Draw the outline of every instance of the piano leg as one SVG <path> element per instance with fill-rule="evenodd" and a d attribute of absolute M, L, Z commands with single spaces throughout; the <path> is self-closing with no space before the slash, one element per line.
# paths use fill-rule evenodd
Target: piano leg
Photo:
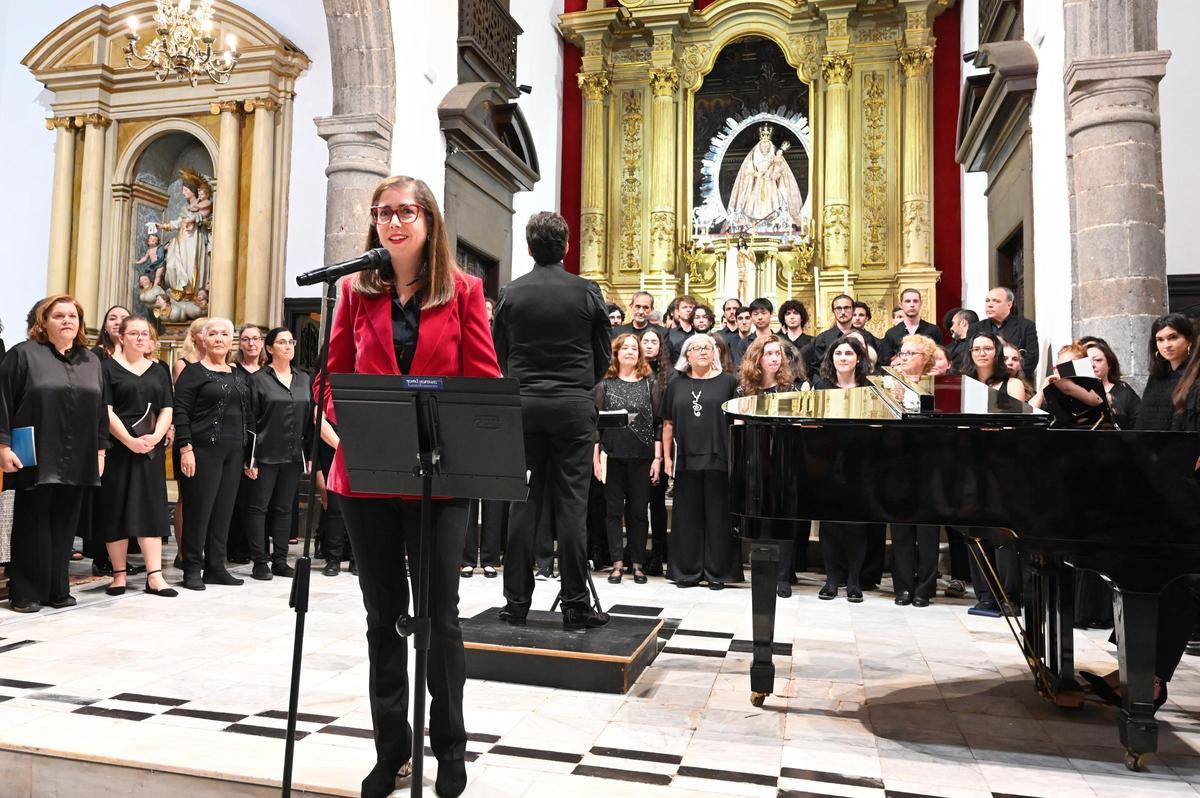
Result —
<path fill-rule="evenodd" d="M 1073 644 L 1074 596 L 1074 569 L 1058 560 L 1039 556 L 1026 558 L 1025 575 L 1028 581 L 1025 591 L 1024 607 L 1027 654 L 1037 660 L 1035 673 L 1039 692 L 1060 707 L 1078 708 L 1083 704 L 1084 696 L 1075 678 Z"/>
<path fill-rule="evenodd" d="M 1154 716 L 1154 685 L 1156 673 L 1159 598 L 1157 594 L 1129 593 L 1118 589 L 1114 591 L 1114 617 L 1118 648 L 1123 703 L 1119 723 L 1120 739 L 1126 750 L 1125 764 L 1128 769 L 1136 771 L 1144 767 L 1146 755 L 1156 752 L 1158 726 Z"/>
<path fill-rule="evenodd" d="M 750 547 L 753 652 L 753 660 L 751 668 L 751 703 L 760 708 L 773 690 L 775 673 L 772 656 L 772 650 L 777 597 L 775 592 L 780 554 L 780 547 L 777 543 L 768 541 L 756 541 Z"/>

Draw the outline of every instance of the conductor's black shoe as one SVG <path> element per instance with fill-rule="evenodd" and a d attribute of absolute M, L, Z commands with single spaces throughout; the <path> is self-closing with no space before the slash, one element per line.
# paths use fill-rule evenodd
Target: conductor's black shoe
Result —
<path fill-rule="evenodd" d="M 227 571 L 222 569 L 218 571 L 206 570 L 203 575 L 203 584 L 235 586 L 239 586 L 244 584 L 244 580 L 235 577 Z"/>
<path fill-rule="evenodd" d="M 898 606 L 907 606 L 913 603 L 911 595 L 908 591 L 902 591 L 895 596 L 894 603 Z"/>
<path fill-rule="evenodd" d="M 861 589 L 856 587 L 847 587 L 847 600 L 851 603 L 859 603 L 863 602 L 863 593 Z"/>
<path fill-rule="evenodd" d="M 921 596 L 917 596 L 912 599 L 912 606 L 920 608 L 928 607 L 931 603 L 929 598 Z"/>
<path fill-rule="evenodd" d="M 723 590 L 725 587 L 725 583 L 718 581 L 708 581 L 708 588 L 711 590 Z"/>
<path fill-rule="evenodd" d="M 22 613 L 35 613 L 40 611 L 43 607 L 37 602 L 33 602 L 19 603 L 15 601 L 10 601 L 10 609 L 15 612 Z"/>
<path fill-rule="evenodd" d="M 273 578 L 271 567 L 267 562 L 258 562 L 254 564 L 251 576 L 254 580 L 268 581 Z"/>
<path fill-rule="evenodd" d="M 838 590 L 837 586 L 828 582 L 818 591 L 818 598 L 822 600 L 831 600 L 836 598 L 838 594 Z"/>
<path fill-rule="evenodd" d="M 278 576 L 284 578 L 294 578 L 295 574 L 294 568 L 285 562 L 277 562 L 272 564 L 271 568 L 271 572 L 274 576 Z"/>
<path fill-rule="evenodd" d="M 516 626 L 522 626 L 526 625 L 526 614 L 507 607 L 500 611 L 499 615 L 499 619 L 503 622 Z"/>
<path fill-rule="evenodd" d="M 411 776 L 411 765 L 407 762 L 399 766 L 386 760 L 382 760 L 377 762 L 373 769 L 362 782 L 361 791 L 362 798 L 385 798 L 390 795 L 400 786 L 398 782 Z"/>
<path fill-rule="evenodd" d="M 64 598 L 49 602 L 48 606 L 58 609 L 76 606 L 77 602 L 76 598 L 74 596 L 68 595 Z"/>
<path fill-rule="evenodd" d="M 599 612 L 590 607 L 583 609 L 563 607 L 563 628 L 567 631 L 578 631 L 603 626 L 609 622 L 610 618 L 607 613 Z"/>
<path fill-rule="evenodd" d="M 340 571 L 340 563 L 332 560 L 327 560 L 321 574 L 330 577 L 335 577 L 339 575 Z"/>
<path fill-rule="evenodd" d="M 455 798 L 463 793 L 467 783 L 467 779 L 464 759 L 455 759 L 451 760 L 439 760 L 435 785 L 435 794 L 441 798 Z"/>

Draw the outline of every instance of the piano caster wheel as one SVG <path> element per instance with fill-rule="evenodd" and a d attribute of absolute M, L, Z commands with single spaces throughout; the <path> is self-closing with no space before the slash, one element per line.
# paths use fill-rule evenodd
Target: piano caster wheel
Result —
<path fill-rule="evenodd" d="M 1146 753 L 1137 753 L 1127 751 L 1124 760 L 1125 767 L 1129 770 L 1135 772 L 1141 772 L 1145 771 L 1149 755 Z"/>
<path fill-rule="evenodd" d="M 751 696 L 751 701 L 752 705 L 759 708 L 763 707 L 768 693 L 760 692 L 756 692 L 752 691 Z"/>

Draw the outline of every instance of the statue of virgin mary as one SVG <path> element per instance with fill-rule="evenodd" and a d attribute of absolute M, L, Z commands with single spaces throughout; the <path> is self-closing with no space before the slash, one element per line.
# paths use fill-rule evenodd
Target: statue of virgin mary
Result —
<path fill-rule="evenodd" d="M 151 232 L 174 230 L 176 235 L 166 248 L 165 280 L 167 288 L 174 300 L 192 299 L 199 289 L 208 289 L 210 280 L 212 191 L 209 183 L 200 175 L 185 168 L 181 173 L 183 180 L 181 191 L 186 204 L 183 214 L 177 220 L 157 225 L 149 225 Z"/>
<path fill-rule="evenodd" d="M 804 203 L 798 183 L 784 156 L 790 144 L 786 141 L 777 149 L 772 142 L 774 127 L 767 123 L 759 128 L 760 139 L 743 160 L 731 193 L 728 208 L 729 219 L 736 225 L 743 225 L 751 229 L 758 229 L 765 223 L 770 229 L 779 230 L 805 226 L 802 214 Z"/>

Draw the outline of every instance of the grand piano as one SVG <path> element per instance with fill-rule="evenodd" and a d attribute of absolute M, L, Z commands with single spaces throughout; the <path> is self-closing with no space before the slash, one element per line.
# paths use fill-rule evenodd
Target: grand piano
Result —
<path fill-rule="evenodd" d="M 1152 694 L 1160 592 L 1175 579 L 1200 572 L 1200 481 L 1195 470 L 1200 437 L 1193 433 L 1057 429 L 1053 417 L 966 377 L 929 377 L 913 383 L 891 370 L 867 387 L 845 390 L 808 391 L 737 398 L 724 405 L 732 423 L 730 452 L 731 510 L 735 532 L 750 539 L 754 652 L 751 674 L 751 702 L 760 707 L 773 686 L 772 650 L 778 546 L 758 531 L 773 527 L 752 519 L 942 524 L 969 529 L 973 537 L 1018 544 L 1024 571 L 1023 619 L 1011 619 L 1039 692 L 1061 707 L 1080 706 L 1084 696 L 1075 677 L 1073 650 L 1074 568 L 1097 571 L 1112 582 L 1123 702 L 1118 722 L 1127 768 L 1138 771 L 1158 746 Z"/>

